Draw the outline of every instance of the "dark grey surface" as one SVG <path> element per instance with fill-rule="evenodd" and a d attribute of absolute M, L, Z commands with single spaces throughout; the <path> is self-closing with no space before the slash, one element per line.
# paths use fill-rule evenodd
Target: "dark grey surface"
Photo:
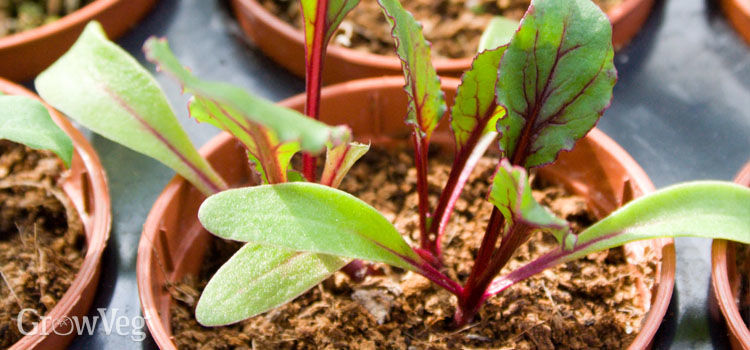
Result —
<path fill-rule="evenodd" d="M 644 168 L 658 188 L 680 181 L 709 178 L 730 180 L 750 156 L 750 50 L 732 30 L 713 2 L 704 0 L 674 0 L 659 2 L 645 27 L 632 43 L 616 56 L 619 79 L 612 105 L 598 126 L 621 144 Z M 150 15 L 119 43 L 144 63 L 140 46 L 149 35 L 166 36 L 181 61 L 201 77 L 231 82 L 273 100 L 279 100 L 302 91 L 304 84 L 266 58 L 243 38 L 224 1 L 214 0 L 161 0 Z M 140 310 L 135 275 L 136 252 L 142 225 L 153 201 L 174 173 L 156 162 L 89 133 L 90 140 L 98 152 L 108 173 L 112 198 L 114 220 L 111 238 L 103 259 L 101 282 L 92 315 L 96 315 L 96 308 L 108 308 L 110 315 L 118 308 L 117 316 L 140 316 Z M 657 348 L 686 349 L 725 348 L 725 332 L 710 322 L 707 310 L 707 296 L 710 277 L 710 241 L 702 239 L 678 239 L 676 245 L 678 257 L 676 287 L 669 313 L 657 337 Z M 155 347 L 149 339 L 143 342 L 132 341 L 131 334 L 107 334 L 100 325 L 92 336 L 78 336 L 70 349 L 134 349 Z M 217 133 L 211 126 L 201 125 L 187 118 L 186 103 L 176 83 L 163 75 L 156 75 L 194 142 L 200 146 Z"/>

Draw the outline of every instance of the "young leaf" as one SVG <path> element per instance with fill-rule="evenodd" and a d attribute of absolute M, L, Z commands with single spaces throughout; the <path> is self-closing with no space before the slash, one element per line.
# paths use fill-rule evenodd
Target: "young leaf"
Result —
<path fill-rule="evenodd" d="M 150 37 L 144 45 L 147 58 L 178 79 L 184 88 L 185 92 L 194 94 L 195 98 L 191 104 L 191 110 L 197 117 L 232 133 L 245 144 L 252 155 L 259 160 L 269 183 L 277 183 L 286 181 L 286 172 L 289 160 L 293 154 L 300 150 L 316 153 L 322 151 L 328 145 L 336 145 L 347 142 L 350 137 L 349 129 L 343 126 L 331 127 L 320 122 L 306 117 L 300 113 L 277 105 L 252 95 L 240 88 L 225 83 L 203 81 L 197 78 L 180 64 L 170 50 L 166 41 Z"/>
<path fill-rule="evenodd" d="M 494 281 L 485 295 L 490 296 L 498 293 L 514 283 L 522 280 L 553 266 L 585 256 L 591 253 L 622 245 L 634 241 L 665 237 L 691 236 L 718 239 L 725 239 L 750 244 L 750 188 L 727 182 L 711 181 L 695 181 L 671 186 L 632 201 L 577 235 L 569 235 L 563 245 L 505 276 Z"/>
<path fill-rule="evenodd" d="M 508 18 L 500 16 L 496 16 L 491 19 L 481 36 L 477 52 L 482 52 L 486 50 L 491 50 L 508 44 L 515 33 L 519 25 L 518 21 Z"/>
<path fill-rule="evenodd" d="M 326 162 L 320 183 L 332 187 L 337 188 L 354 163 L 364 155 L 368 151 L 370 146 L 354 142 L 355 143 L 344 144 L 331 148 L 327 148 Z"/>
<path fill-rule="evenodd" d="M 302 11 L 302 15 L 304 19 L 304 24 L 306 48 L 306 56 L 309 61 L 317 45 L 324 49 L 338 27 L 348 12 L 352 10 L 359 2 L 359 0 L 301 0 Z M 325 21 L 318 21 L 318 13 L 325 14 Z M 320 40 L 319 44 L 316 40 Z"/>
<path fill-rule="evenodd" d="M 450 113 L 451 123 L 459 153 L 468 146 L 472 148 L 482 136 L 489 133 L 495 132 L 497 120 L 505 113 L 504 109 L 498 108 L 495 99 L 495 88 L 497 81 L 497 72 L 499 68 L 501 59 L 507 47 L 503 46 L 495 49 L 482 52 L 475 57 L 471 69 L 462 76 L 461 83 L 457 89 L 455 101 Z"/>
<path fill-rule="evenodd" d="M 222 179 L 198 153 L 179 124 L 164 94 L 152 76 L 129 54 L 107 39 L 100 25 L 91 21 L 70 50 L 55 63 L 37 77 L 34 84 L 41 97 L 49 103 L 86 127 L 105 137 L 158 160 L 173 169 L 206 194 L 214 193 L 227 187 Z"/>
<path fill-rule="evenodd" d="M 328 43 L 336 29 L 349 11 L 356 6 L 359 0 L 301 0 L 302 14 L 304 21 L 305 38 L 306 94 L 305 115 L 317 120 L 319 118 L 323 63 Z M 315 171 L 317 160 L 308 153 L 303 153 L 303 171 L 308 181 L 315 182 Z"/>
<path fill-rule="evenodd" d="M 444 94 L 441 89 L 440 81 L 431 62 L 430 44 L 424 39 L 421 26 L 408 11 L 404 9 L 398 0 L 377 0 L 381 7 L 392 30 L 391 34 L 396 41 L 396 51 L 401 61 L 406 83 L 404 88 L 409 97 L 409 102 L 407 122 L 414 125 L 419 132 L 419 137 L 429 140 L 433 132 L 446 110 L 444 98 Z"/>
<path fill-rule="evenodd" d="M 416 270 L 415 266 L 422 260 L 407 244 L 388 220 L 372 207 L 348 193 L 323 185 L 312 183 L 295 182 L 273 185 L 265 185 L 224 191 L 208 198 L 201 206 L 198 216 L 204 227 L 217 236 L 228 239 L 251 242 L 293 250 L 320 253 L 386 263 L 406 269 Z"/>
<path fill-rule="evenodd" d="M 510 43 L 502 59 L 497 89 L 498 103 L 506 108 L 509 116 L 498 121 L 498 130 L 501 134 L 500 146 L 512 163 L 530 168 L 552 162 L 561 150 L 570 150 L 577 139 L 585 135 L 595 124 L 609 104 L 616 79 L 616 71 L 613 64 L 613 50 L 611 38 L 611 25 L 605 14 L 589 0 L 548 1 L 544 0 L 534 0 L 521 23 L 519 30 Z"/>
<path fill-rule="evenodd" d="M 535 201 L 532 195 L 531 186 L 526 171 L 523 167 L 512 166 L 507 159 L 503 159 L 494 176 L 492 186 L 488 200 L 495 205 L 505 218 L 506 222 L 510 224 L 521 221 L 536 228 L 549 230 L 561 244 L 569 229 L 566 221 L 557 217 Z"/>
<path fill-rule="evenodd" d="M 257 315 L 290 301 L 316 285 L 348 263 L 348 259 L 328 255 L 305 252 L 296 252 L 248 243 L 232 256 L 213 276 L 203 291 L 195 311 L 197 321 L 205 326 L 217 326 L 231 324 Z"/>
<path fill-rule="evenodd" d="M 228 106 L 221 106 L 210 100 L 199 97 L 193 96 L 189 103 L 189 109 L 192 116 L 200 122 L 206 122 L 229 132 L 245 145 L 250 160 L 255 164 L 255 168 L 261 176 L 263 183 L 280 183 L 288 181 L 289 163 L 293 155 L 299 151 L 299 142 L 293 141 L 281 143 L 273 132 L 262 125 L 249 121 Z"/>
<path fill-rule="evenodd" d="M 466 182 L 477 163 L 497 136 L 496 127 L 497 121 L 505 112 L 503 108 L 498 108 L 495 99 L 495 86 L 497 79 L 497 72 L 505 47 L 500 47 L 496 49 L 485 51 L 477 55 L 470 70 L 463 74 L 462 81 L 457 90 L 455 103 L 451 109 L 451 127 L 454 133 L 456 144 L 456 154 L 447 183 L 442 192 L 433 216 L 429 230 L 435 240 L 431 242 L 436 255 L 440 255 L 442 236 L 455 204 Z"/>
<path fill-rule="evenodd" d="M 42 103 L 29 97 L 0 95 L 0 138 L 23 144 L 34 149 L 50 150 L 57 154 L 63 161 L 69 168 L 72 159 L 73 151 L 73 145 L 71 140 L 51 118 L 47 109 Z"/>

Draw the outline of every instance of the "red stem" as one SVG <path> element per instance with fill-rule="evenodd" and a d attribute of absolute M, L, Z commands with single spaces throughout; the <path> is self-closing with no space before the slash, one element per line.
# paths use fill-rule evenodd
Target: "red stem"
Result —
<path fill-rule="evenodd" d="M 465 143 L 457 152 L 446 184 L 441 194 L 436 208 L 432 216 L 432 220 L 428 232 L 428 237 L 434 237 L 431 243 L 433 254 L 437 257 L 442 256 L 442 238 L 448 221 L 453 211 L 456 202 L 462 191 L 465 184 L 480 158 L 486 151 L 495 136 L 490 136 L 483 134 L 487 124 L 492 119 L 497 105 L 494 101 L 487 109 L 479 122 L 472 131 Z"/>
<path fill-rule="evenodd" d="M 431 239 L 427 230 L 427 221 L 429 213 L 429 204 L 427 174 L 427 154 L 429 141 L 425 138 L 418 136 L 419 131 L 415 130 L 412 135 L 413 136 L 415 155 L 415 161 L 417 173 L 417 188 L 419 201 L 418 202 L 419 209 L 420 247 L 434 256 L 437 257 L 434 243 L 434 239 Z"/>
<path fill-rule="evenodd" d="M 485 260 L 480 261 L 478 257 L 471 274 L 464 288 L 463 293 L 459 298 L 459 304 L 454 319 L 455 327 L 461 327 L 471 321 L 486 298 L 485 294 L 494 278 L 505 265 L 517 248 L 525 242 L 533 228 L 520 220 L 512 224 L 508 232 L 503 238 L 497 251 L 489 257 L 481 256 L 486 254 L 487 247 L 494 238 L 495 243 L 499 234 L 494 234 L 489 229 L 498 229 L 493 232 L 499 232 L 502 227 L 503 219 L 502 215 L 493 215 L 487 232 L 483 240 L 479 255 Z M 490 248 L 495 248 L 493 242 Z"/>
<path fill-rule="evenodd" d="M 320 98 L 322 82 L 322 75 L 323 63 L 327 46 L 325 41 L 327 12 L 328 8 L 328 0 L 318 0 L 314 28 L 314 33 L 312 43 L 305 43 L 311 48 L 306 53 L 306 95 L 305 114 L 310 117 L 315 119 L 319 119 L 320 104 Z M 315 172 L 317 159 L 308 153 L 303 153 L 303 173 L 308 181 L 314 182 L 316 177 Z"/>

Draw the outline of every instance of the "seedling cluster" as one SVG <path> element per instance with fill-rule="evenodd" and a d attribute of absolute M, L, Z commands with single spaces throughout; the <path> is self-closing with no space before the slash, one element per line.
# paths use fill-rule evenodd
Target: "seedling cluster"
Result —
<path fill-rule="evenodd" d="M 180 82 L 185 92 L 193 95 L 188 106 L 193 118 L 232 133 L 246 148 L 250 160 L 264 184 L 231 190 L 206 160 L 200 157 L 186 136 L 155 80 L 127 53 L 106 39 L 97 23 L 90 24 L 70 51 L 36 79 L 36 88 L 45 100 L 92 130 L 168 165 L 208 196 L 198 215 L 206 230 L 222 238 L 247 242 L 213 277 L 201 296 L 196 312 L 197 321 L 210 326 L 230 324 L 259 314 L 293 299 L 354 260 L 385 263 L 418 273 L 456 296 L 455 328 L 470 323 L 484 301 L 522 280 L 555 265 L 635 240 L 688 235 L 750 242 L 750 190 L 730 183 L 707 181 L 676 185 L 634 200 L 578 234 L 572 233 L 566 221 L 556 217 L 532 198 L 528 171 L 555 161 L 559 152 L 569 150 L 592 129 L 610 102 L 616 78 L 610 24 L 605 14 L 589 0 L 534 0 L 509 43 L 481 51 L 463 77 L 453 105 L 448 108 L 420 26 L 397 0 L 378 0 L 392 28 L 404 74 L 409 102 L 406 121 L 411 126 L 419 199 L 418 209 L 420 237 L 417 248 L 409 245 L 391 222 L 368 204 L 336 188 L 352 165 L 367 151 L 368 146 L 353 142 L 347 126 L 332 127 L 319 122 L 321 74 L 326 45 L 340 22 L 357 0 L 302 0 L 307 48 L 307 115 L 277 106 L 229 84 L 200 80 L 179 63 L 164 40 L 149 38 L 144 47 L 148 59 Z M 441 263 L 443 237 L 454 206 L 472 170 L 493 143 L 499 146 L 500 154 L 488 199 L 494 206 L 469 278 L 463 285 L 447 276 Z M 454 163 L 436 206 L 432 209 L 427 197 L 428 149 L 438 124 L 449 121 L 455 141 Z M 554 235 L 560 246 L 504 276 L 497 276 L 519 246 L 540 230 Z M 302 175 L 290 167 L 290 158 L 299 151 L 305 155 Z M 316 173 L 316 157 L 325 151 L 324 171 L 318 180 Z"/>

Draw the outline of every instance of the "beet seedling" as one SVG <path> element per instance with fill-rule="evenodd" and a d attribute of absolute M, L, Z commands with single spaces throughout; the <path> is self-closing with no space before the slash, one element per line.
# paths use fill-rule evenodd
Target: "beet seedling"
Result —
<path fill-rule="evenodd" d="M 181 82 L 185 91 L 194 95 L 189 106 L 192 117 L 233 133 L 244 146 L 264 185 L 230 190 L 206 161 L 200 158 L 180 127 L 155 80 L 134 59 L 105 38 L 98 25 L 90 24 L 74 47 L 36 80 L 37 89 L 46 100 L 90 129 L 169 165 L 209 197 L 202 205 L 198 216 L 205 228 L 219 237 L 248 242 L 216 272 L 203 293 L 196 309 L 197 321 L 210 326 L 234 323 L 286 303 L 332 274 L 353 259 L 385 263 L 418 273 L 457 296 L 455 327 L 469 323 L 486 299 L 549 267 L 628 242 L 659 237 L 696 236 L 750 242 L 750 190 L 730 183 L 706 181 L 676 185 L 634 200 L 577 235 L 567 225 L 533 200 L 528 179 L 528 170 L 554 161 L 560 151 L 568 150 L 593 127 L 610 102 L 616 74 L 612 60 L 611 27 L 605 15 L 589 0 L 534 0 L 509 44 L 479 53 L 457 91 L 455 104 L 448 110 L 420 25 L 396 0 L 378 0 L 389 21 L 403 68 L 409 102 L 406 121 L 412 129 L 419 198 L 420 246 L 412 248 L 389 221 L 368 204 L 334 187 L 368 147 L 351 142 L 347 128 L 331 127 L 226 84 L 200 80 L 179 64 L 164 41 L 151 39 L 144 45 L 148 58 Z M 462 285 L 445 275 L 440 264 L 442 237 L 456 201 L 477 162 L 497 139 L 501 154 L 488 198 L 494 207 L 468 281 Z M 306 31 L 308 42 L 308 115 L 314 117 L 318 114 L 320 74 L 325 45 L 340 17 L 321 14 L 324 9 L 353 7 L 346 1 L 304 1 L 303 10 L 327 21 Z M 427 200 L 427 158 L 432 134 L 447 112 L 455 139 L 456 152 L 450 176 L 434 209 Z M 560 246 L 505 276 L 497 276 L 514 251 L 539 229 L 553 234 Z M 307 182 L 288 166 L 292 154 L 308 152 L 303 170 L 308 180 L 315 179 L 313 154 L 328 152 L 320 183 Z"/>
<path fill-rule="evenodd" d="M 458 303 L 454 321 L 458 328 L 471 320 L 486 299 L 503 291 L 512 284 L 558 264 L 636 240 L 685 235 L 750 241 L 750 190 L 722 182 L 697 182 L 673 186 L 633 201 L 577 235 L 570 232 L 569 226 L 533 200 L 528 179 L 528 170 L 554 161 L 560 151 L 568 150 L 593 127 L 610 102 L 616 74 L 612 60 L 611 25 L 601 10 L 588 0 L 560 1 L 534 0 L 510 44 L 478 54 L 471 69 L 465 73 L 450 112 L 450 121 L 457 145 L 452 170 L 435 209 L 429 208 L 426 182 L 428 150 L 431 136 L 447 110 L 438 78 L 430 61 L 430 49 L 416 20 L 395 0 L 379 0 L 392 28 L 403 67 L 409 103 L 406 122 L 411 125 L 419 196 L 420 242 L 417 248 L 410 247 L 396 230 L 379 212 L 351 195 L 319 184 L 297 182 L 229 190 L 208 198 L 201 207 L 198 218 L 209 231 L 221 237 L 289 249 L 386 263 L 421 274 L 457 296 Z M 498 136 L 502 154 L 488 200 L 495 205 L 468 281 L 463 286 L 440 271 L 441 239 L 456 200 L 478 160 Z M 203 325 L 221 325 L 236 322 L 278 306 L 256 296 L 268 287 L 238 281 L 252 262 L 238 254 L 217 272 L 204 291 L 195 313 Z M 515 250 L 539 229 L 553 234 L 561 246 L 505 276 L 497 276 Z M 273 288 L 284 288 L 299 282 L 291 279 L 273 284 Z"/>

